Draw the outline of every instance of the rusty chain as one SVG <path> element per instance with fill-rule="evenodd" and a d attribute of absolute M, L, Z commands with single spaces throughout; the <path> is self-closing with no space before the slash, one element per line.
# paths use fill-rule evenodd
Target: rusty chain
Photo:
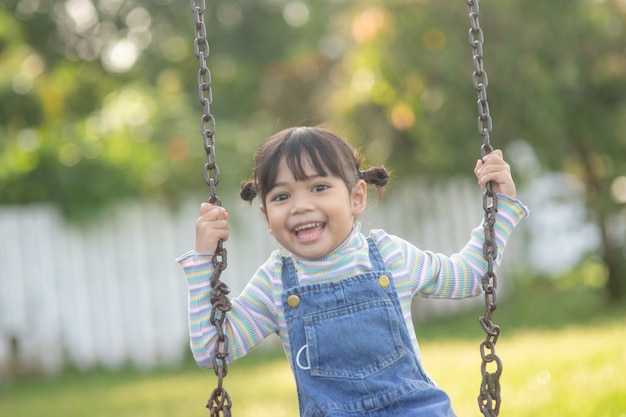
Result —
<path fill-rule="evenodd" d="M 198 88 L 199 100 L 203 110 L 200 122 L 206 158 L 206 162 L 204 166 L 204 178 L 210 190 L 209 203 L 221 206 L 221 200 L 215 191 L 220 179 L 220 171 L 216 162 L 215 143 L 215 119 L 211 112 L 212 97 L 211 74 L 206 62 L 209 55 L 209 48 L 204 17 L 206 6 L 205 0 L 191 0 L 191 8 L 195 18 L 195 31 L 194 52 L 199 62 L 198 81 Z M 210 410 L 211 417 L 225 416 L 231 417 L 232 400 L 223 385 L 223 379 L 228 372 L 226 359 L 228 355 L 229 340 L 224 330 L 224 323 L 226 316 L 226 312 L 230 311 L 231 305 L 228 295 L 230 291 L 229 287 L 220 280 L 221 274 L 227 265 L 227 251 L 223 246 L 223 242 L 219 240 L 213 259 L 215 271 L 211 279 L 211 289 L 210 299 L 212 307 L 210 318 L 211 324 L 215 326 L 217 334 L 217 342 L 215 346 L 213 361 L 213 368 L 218 378 L 217 386 L 213 391 L 205 407 Z"/>
<path fill-rule="evenodd" d="M 480 345 L 482 379 L 478 399 L 479 409 L 485 417 L 498 417 L 501 401 L 500 384 L 499 380 L 502 372 L 502 361 L 496 353 L 496 343 L 500 333 L 500 328 L 492 322 L 492 317 L 497 305 L 497 298 L 496 294 L 497 280 L 493 264 L 497 256 L 498 249 L 494 229 L 497 206 L 497 196 L 492 190 L 491 183 L 487 183 L 483 198 L 484 220 L 483 224 L 485 236 L 483 248 L 483 256 L 487 262 L 488 268 L 482 279 L 482 286 L 485 298 L 485 314 L 479 320 L 486 335 L 485 340 Z M 478 130 L 483 139 L 483 144 L 481 148 L 481 157 L 484 157 L 493 150 L 490 141 L 490 134 L 492 130 L 492 119 L 490 115 L 487 94 L 488 79 L 487 74 L 483 67 L 483 49 L 484 35 L 479 23 L 479 0 L 465 0 L 468 7 L 470 24 L 469 35 L 469 41 L 472 48 L 473 62 L 473 84 L 478 96 Z M 489 364 L 496 369 L 492 372 L 488 371 Z"/>

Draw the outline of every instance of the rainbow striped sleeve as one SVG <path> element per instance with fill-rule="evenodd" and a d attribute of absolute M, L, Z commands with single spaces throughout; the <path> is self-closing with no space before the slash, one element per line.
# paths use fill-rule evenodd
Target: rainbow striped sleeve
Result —
<path fill-rule="evenodd" d="M 450 256 L 419 249 L 410 243 L 396 236 L 391 236 L 378 242 L 386 262 L 398 279 L 399 292 L 410 286 L 412 295 L 418 295 L 430 298 L 445 298 L 456 299 L 475 296 L 481 293 L 481 279 L 487 269 L 487 263 L 483 257 L 484 230 L 482 224 L 472 231 L 470 240 L 462 250 Z M 512 232 L 521 219 L 528 215 L 528 209 L 520 202 L 499 194 L 495 228 L 498 253 L 494 265 L 495 269 L 500 264 L 506 244 Z"/>
<path fill-rule="evenodd" d="M 277 327 L 272 299 L 272 292 L 270 282 L 270 274 L 266 272 L 269 263 L 265 263 L 257 272 L 244 289 L 240 296 L 232 299 L 232 308 L 225 323 L 225 332 L 229 339 L 227 363 L 245 355 L 269 335 L 276 332 Z M 207 368 L 212 368 L 214 352 L 217 339 L 217 333 L 215 327 L 210 323 L 211 309 L 210 295 L 211 289 L 210 281 L 214 271 L 213 254 L 197 254 L 193 252 L 189 252 L 176 260 L 181 264 L 186 275 L 189 293 L 188 308 L 189 331 L 191 351 L 198 365 Z"/>

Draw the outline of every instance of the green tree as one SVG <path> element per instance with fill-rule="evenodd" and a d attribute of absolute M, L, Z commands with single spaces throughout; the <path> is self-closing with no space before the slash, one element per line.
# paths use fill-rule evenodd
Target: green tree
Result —
<path fill-rule="evenodd" d="M 302 123 L 330 125 L 361 147 L 366 157 L 391 167 L 397 176 L 438 176 L 467 174 L 478 156 L 482 141 L 477 132 L 476 94 L 470 81 L 473 68 L 468 37 L 467 5 L 442 1 L 367 0 L 358 2 L 274 0 L 226 0 L 208 3 L 205 17 L 209 39 L 218 159 L 227 189 L 235 189 L 240 178 L 247 177 L 252 151 L 263 138 L 285 126 Z M 202 171 L 204 159 L 200 134 L 197 78 L 198 64 L 193 52 L 194 23 L 189 4 L 173 0 L 63 1 L 1 0 L 0 17 L 0 203 L 57 202 L 73 218 L 90 218 L 95 210 L 118 198 L 161 196 L 171 202 L 182 192 L 205 188 Z M 585 185 L 589 212 L 602 234 L 600 253 L 610 273 L 607 288 L 611 301 L 622 298 L 626 273 L 625 237 L 612 225 L 624 222 L 626 146 L 626 7 L 619 0 L 481 1 L 480 22 L 485 34 L 485 67 L 489 75 L 489 102 L 494 119 L 493 144 L 501 149 L 519 138 L 532 145 L 545 171 L 563 171 L 575 176 Z M 517 172 L 516 179 L 523 183 L 524 172 Z"/>
<path fill-rule="evenodd" d="M 164 180 L 169 176 L 176 176 L 179 163 L 176 157 L 181 151 L 172 150 L 177 139 L 167 128 L 169 119 L 184 116 L 185 103 L 176 103 L 176 72 L 166 73 L 173 82 L 165 86 L 122 70 L 123 60 L 115 60 L 115 48 L 124 48 L 125 37 L 117 19 L 99 20 L 95 9 L 70 10 L 79 3 L 19 2 L 10 2 L 9 7 L 0 9 L 0 162 L 0 199 L 2 203 L 55 202 L 73 219 L 89 219 L 109 201 L 136 196 L 166 194 L 173 191 Z M 92 33 L 109 30 L 108 40 L 98 38 Z M 132 49 L 125 59 L 133 58 Z"/>
<path fill-rule="evenodd" d="M 512 74 L 514 88 L 512 94 L 518 100 L 506 103 L 503 99 L 504 121 L 509 129 L 518 131 L 536 150 L 546 168 L 569 173 L 577 177 L 585 186 L 587 207 L 601 234 L 600 254 L 608 269 L 607 293 L 610 302 L 622 300 L 625 292 L 624 278 L 626 274 L 626 244 L 623 231 L 619 232 L 616 221 L 624 223 L 626 214 L 626 198 L 624 188 L 626 169 L 626 52 L 626 7 L 619 1 L 590 2 L 584 1 L 565 1 L 538 2 L 517 6 L 499 23 L 508 26 L 509 36 L 502 40 L 519 45 L 516 62 L 500 62 L 504 71 Z M 527 24 L 522 24 L 516 16 L 527 16 Z M 516 38 L 515 33 L 524 35 Z"/>
<path fill-rule="evenodd" d="M 193 52 L 194 20 L 189 3 L 167 0 L 125 0 L 114 2 L 83 0 L 44 2 L 24 0 L 3 0 L 0 17 L 0 203 L 9 204 L 48 201 L 58 204 L 71 219 L 90 219 L 97 210 L 120 198 L 160 196 L 171 202 L 183 192 L 205 188 L 202 168 L 205 159 L 199 125 L 202 109 L 198 102 L 198 62 Z M 323 69 L 324 61 L 316 52 L 315 43 L 322 37 L 330 9 L 310 17 L 306 8 L 273 2 L 226 1 L 217 3 L 209 2 L 205 17 L 211 48 L 210 63 L 216 104 L 212 110 L 217 120 L 218 162 L 228 167 L 222 177 L 229 189 L 249 174 L 250 164 L 240 164 L 241 159 L 251 161 L 253 149 L 260 140 L 279 128 L 304 121 L 317 122 L 308 117 L 310 104 L 302 98 L 308 96 Z"/>
<path fill-rule="evenodd" d="M 588 210 L 603 238 L 599 252 L 608 270 L 607 295 L 611 302 L 623 299 L 626 270 L 626 251 L 623 230 L 615 227 L 625 218 L 626 128 L 626 8 L 620 1 L 557 0 L 548 2 L 536 0 L 528 2 L 481 2 L 480 22 L 485 34 L 485 65 L 491 86 L 488 90 L 495 125 L 492 139 L 495 146 L 502 148 L 521 138 L 534 148 L 545 170 L 565 172 L 575 176 L 585 185 Z M 337 18 L 341 20 L 352 43 L 342 62 L 342 75 L 335 84 L 331 110 L 351 137 L 359 138 L 370 155 L 381 158 L 401 174 L 418 172 L 423 175 L 467 172 L 475 157 L 481 139 L 475 131 L 477 111 L 470 77 L 473 70 L 467 34 L 469 27 L 467 8 L 449 2 L 423 1 L 417 3 L 372 1 L 366 5 L 360 4 Z M 523 182 L 526 173 L 520 172 L 515 176 Z"/>

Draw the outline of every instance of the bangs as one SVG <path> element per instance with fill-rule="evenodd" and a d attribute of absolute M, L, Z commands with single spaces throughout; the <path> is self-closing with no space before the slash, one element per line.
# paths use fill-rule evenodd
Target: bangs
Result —
<path fill-rule="evenodd" d="M 265 155 L 258 155 L 266 162 L 257 166 L 259 170 L 256 176 L 263 201 L 266 195 L 275 185 L 280 163 L 284 157 L 287 166 L 296 181 L 303 181 L 309 178 L 304 169 L 304 162 L 310 160 L 316 174 L 320 176 L 335 176 L 341 178 L 350 189 L 353 179 L 349 178 L 346 172 L 354 173 L 354 177 L 358 178 L 358 168 L 356 158 L 353 152 L 342 139 L 331 133 L 323 130 L 304 128 L 296 128 L 264 150 Z"/>
<path fill-rule="evenodd" d="M 336 162 L 338 158 L 333 158 L 331 155 L 335 154 L 335 150 L 326 142 L 320 139 L 315 135 L 310 135 L 310 138 L 304 138 L 303 135 L 293 135 L 290 140 L 286 142 L 283 154 L 287 165 L 294 177 L 298 181 L 302 181 L 308 178 L 304 170 L 303 161 L 309 160 L 314 168 L 317 175 L 322 176 L 329 176 L 328 171 L 330 171 L 330 175 L 341 176 L 341 171 Z M 325 159 L 320 155 L 326 155 Z"/>

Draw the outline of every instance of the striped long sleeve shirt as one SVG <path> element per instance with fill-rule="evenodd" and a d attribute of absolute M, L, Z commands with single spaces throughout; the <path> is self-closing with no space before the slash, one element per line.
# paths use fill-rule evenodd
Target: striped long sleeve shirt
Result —
<path fill-rule="evenodd" d="M 416 296 L 435 298 L 457 299 L 476 296 L 482 292 L 481 280 L 488 267 L 483 255 L 484 232 L 481 224 L 472 231 L 470 240 L 459 252 L 450 256 L 419 249 L 402 238 L 389 234 L 382 230 L 371 230 L 370 235 L 380 252 L 387 269 L 393 277 L 407 326 L 412 339 L 416 355 L 420 357 L 411 314 L 411 299 Z M 227 314 L 225 329 L 230 341 L 228 362 L 244 356 L 271 334 L 279 334 L 286 354 L 291 363 L 290 343 L 281 303 L 283 254 L 281 250 L 275 250 L 253 276 L 240 295 L 232 300 L 232 309 Z M 215 328 L 210 322 L 210 281 L 214 271 L 211 254 L 198 254 L 192 251 L 176 259 L 182 266 L 187 279 L 189 294 L 188 302 L 190 345 L 195 360 L 202 367 L 211 368 L 217 336 Z M 294 259 L 300 285 L 339 280 L 370 271 L 372 267 L 369 259 L 368 244 L 357 223 L 349 237 L 333 252 L 319 259 Z M 528 215 L 528 209 L 518 201 L 499 195 L 495 227 L 498 252 L 493 267 L 500 264 L 507 240 L 520 220 Z"/>

